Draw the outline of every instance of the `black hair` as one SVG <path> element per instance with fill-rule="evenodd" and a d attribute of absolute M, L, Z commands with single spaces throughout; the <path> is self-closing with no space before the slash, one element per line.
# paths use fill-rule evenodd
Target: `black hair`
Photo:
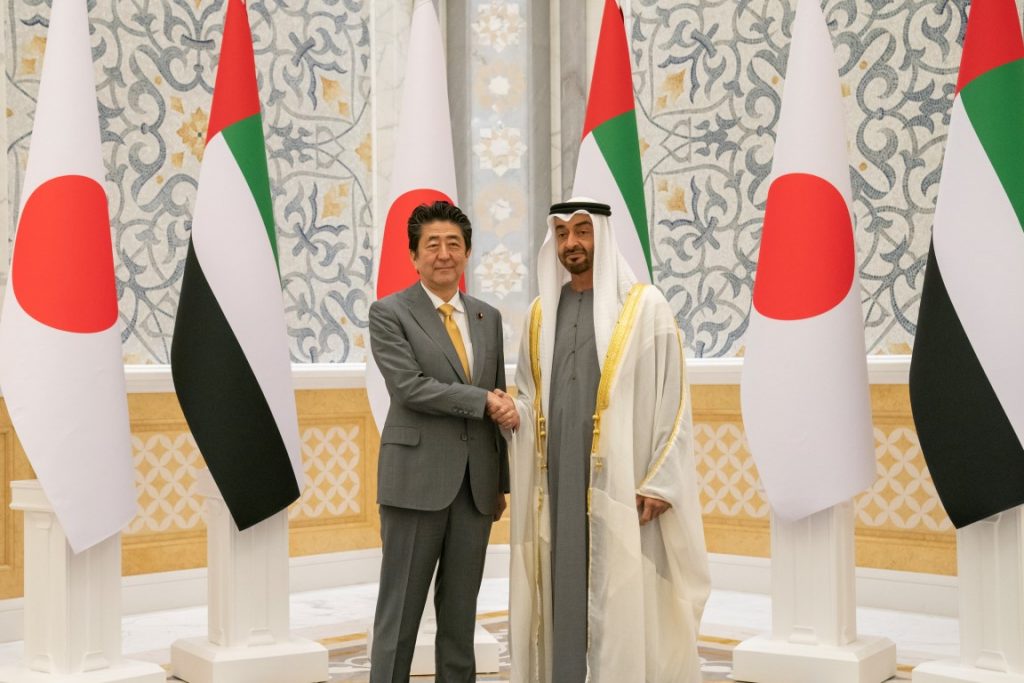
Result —
<path fill-rule="evenodd" d="M 462 234 L 467 252 L 471 249 L 471 240 L 472 230 L 470 220 L 460 208 L 446 201 L 436 201 L 431 204 L 422 204 L 416 207 L 411 214 L 408 221 L 408 240 L 410 252 L 417 252 L 423 225 L 436 222 L 450 222 L 458 226 Z"/>

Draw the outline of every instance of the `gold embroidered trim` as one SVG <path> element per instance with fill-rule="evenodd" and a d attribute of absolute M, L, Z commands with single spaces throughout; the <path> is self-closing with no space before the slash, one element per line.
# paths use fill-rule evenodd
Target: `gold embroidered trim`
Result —
<path fill-rule="evenodd" d="M 543 414 L 541 371 L 539 352 L 539 340 L 542 318 L 542 312 L 539 298 L 534 300 L 531 307 L 529 331 L 529 349 L 534 387 L 535 441 L 535 452 L 538 470 L 547 470 L 547 447 L 546 420 Z"/>
<path fill-rule="evenodd" d="M 683 342 L 680 330 L 676 327 L 675 329 L 680 358 L 680 400 L 672 432 L 666 444 L 653 467 L 638 487 L 643 488 L 648 485 L 664 463 L 669 452 L 677 439 L 681 427 L 687 400 L 687 392 L 685 372 L 685 356 L 683 350 Z"/>
<path fill-rule="evenodd" d="M 626 345 L 635 325 L 641 295 L 647 286 L 638 282 L 630 290 L 613 332 L 602 369 L 593 421 L 592 457 L 595 461 L 594 465 L 599 471 L 602 467 L 601 458 L 597 455 L 599 448 L 601 415 L 610 403 L 610 393 Z"/>

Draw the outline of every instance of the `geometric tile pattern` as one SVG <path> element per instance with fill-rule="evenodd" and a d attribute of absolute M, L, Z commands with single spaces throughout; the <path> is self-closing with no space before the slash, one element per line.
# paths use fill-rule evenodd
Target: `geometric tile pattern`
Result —
<path fill-rule="evenodd" d="M 911 426 L 875 427 L 877 479 L 869 490 L 857 496 L 854 501 L 857 523 L 859 528 L 907 531 L 952 532 L 953 528 L 939 500 L 923 457 L 916 434 Z M 710 423 L 700 422 L 694 424 L 694 446 L 701 491 L 702 513 L 707 516 L 758 519 L 768 519 L 770 511 L 740 423 L 728 421 Z"/>
<path fill-rule="evenodd" d="M 363 479 L 362 472 L 364 462 L 358 441 L 360 424 L 304 428 L 302 436 L 303 465 L 305 478 L 303 495 L 289 509 L 289 518 L 293 520 L 343 516 L 362 513 L 360 499 Z"/>
<path fill-rule="evenodd" d="M 186 431 L 132 434 L 136 483 L 139 494 L 137 514 L 127 529 L 127 534 L 148 533 L 190 529 L 202 526 L 202 514 L 203 498 L 195 494 L 197 471 L 206 468 L 193 437 Z"/>
<path fill-rule="evenodd" d="M 197 472 L 206 468 L 191 433 L 183 430 L 158 431 L 132 434 L 139 501 L 138 513 L 127 529 L 127 535 L 204 529 L 205 525 L 202 518 L 203 497 L 196 493 Z M 360 445 L 361 422 L 306 427 L 301 431 L 304 474 L 305 478 L 303 495 L 289 509 L 289 520 L 335 519 L 347 515 L 359 515 L 362 511 L 362 488 L 365 477 L 363 456 Z"/>

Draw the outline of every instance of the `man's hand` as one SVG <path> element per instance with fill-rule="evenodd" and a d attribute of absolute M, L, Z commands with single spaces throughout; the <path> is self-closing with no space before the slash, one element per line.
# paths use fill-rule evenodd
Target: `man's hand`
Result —
<path fill-rule="evenodd" d="M 499 493 L 497 500 L 497 507 L 496 511 L 493 516 L 493 520 L 496 521 L 500 520 L 503 514 L 507 507 L 507 502 L 505 493 Z"/>
<path fill-rule="evenodd" d="M 641 526 L 657 518 L 671 507 L 670 503 L 659 499 L 643 496 L 638 494 L 636 497 L 636 505 Z"/>
<path fill-rule="evenodd" d="M 519 420 L 518 410 L 512 397 L 500 389 L 496 389 L 488 393 L 486 411 L 488 416 L 503 429 L 507 431 L 518 429 L 520 421 Z"/>

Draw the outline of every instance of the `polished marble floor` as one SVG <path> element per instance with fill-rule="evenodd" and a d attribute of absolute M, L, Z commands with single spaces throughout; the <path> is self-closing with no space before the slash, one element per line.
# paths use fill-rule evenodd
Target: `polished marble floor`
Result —
<path fill-rule="evenodd" d="M 372 620 L 377 590 L 376 583 L 292 594 L 291 619 L 295 636 L 320 640 L 331 650 L 331 682 L 365 683 L 368 671 L 365 652 L 365 633 Z M 731 651 L 734 644 L 744 638 L 770 631 L 770 602 L 766 595 L 714 590 L 708 603 L 701 629 L 701 649 L 705 682 L 726 681 L 731 669 Z M 858 628 L 861 633 L 888 637 L 896 643 L 901 671 L 896 680 L 909 679 L 909 670 L 918 663 L 931 659 L 957 657 L 958 651 L 958 622 L 953 618 L 862 608 L 858 612 Z M 125 617 L 123 623 L 124 651 L 127 657 L 168 664 L 170 643 L 179 638 L 203 635 L 206 629 L 206 608 L 188 608 Z M 504 645 L 507 626 L 508 582 L 504 579 L 485 579 L 478 604 L 482 624 Z M 0 666 L 17 663 L 23 654 L 22 642 L 0 643 Z M 480 681 L 507 681 L 507 670 L 494 675 L 480 677 Z M 414 679 L 426 683 L 432 679 L 427 677 Z M 503 647 L 502 658 L 507 664 L 507 657 Z"/>

